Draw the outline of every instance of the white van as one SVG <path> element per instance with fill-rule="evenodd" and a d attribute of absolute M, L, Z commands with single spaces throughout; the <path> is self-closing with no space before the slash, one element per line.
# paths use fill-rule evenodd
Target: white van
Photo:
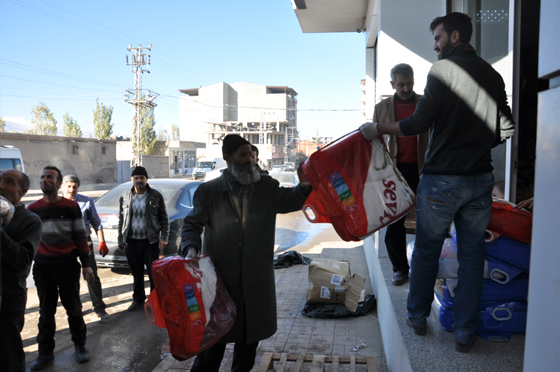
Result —
<path fill-rule="evenodd" d="M 223 168 L 227 167 L 227 164 L 223 158 L 199 158 L 196 167 L 193 171 L 193 179 L 197 180 L 198 179 L 203 179 L 206 177 L 206 173 L 214 170 Z"/>
<path fill-rule="evenodd" d="M 21 153 L 19 149 L 9 145 L 0 145 L 0 172 L 5 170 L 12 169 L 16 169 L 20 171 L 25 172 L 24 165 Z"/>

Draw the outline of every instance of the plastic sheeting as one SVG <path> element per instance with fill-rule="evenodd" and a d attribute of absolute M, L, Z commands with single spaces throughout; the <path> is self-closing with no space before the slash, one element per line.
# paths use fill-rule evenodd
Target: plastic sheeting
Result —
<path fill-rule="evenodd" d="M 359 304 L 357 311 L 353 312 L 349 310 L 342 304 L 306 303 L 301 312 L 304 315 L 311 318 L 334 318 L 353 317 L 366 315 L 370 311 L 376 306 L 376 300 L 374 294 L 369 294 L 365 296 L 364 301 Z"/>
<path fill-rule="evenodd" d="M 274 258 L 274 269 L 277 269 L 290 267 L 296 264 L 301 264 L 308 265 L 311 263 L 312 259 L 301 255 L 298 251 L 288 251 Z"/>

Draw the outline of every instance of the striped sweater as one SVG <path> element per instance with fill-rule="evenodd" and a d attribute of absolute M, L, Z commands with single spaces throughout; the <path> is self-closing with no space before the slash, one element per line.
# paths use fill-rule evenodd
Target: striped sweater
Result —
<path fill-rule="evenodd" d="M 56 264 L 70 261 L 79 257 L 83 267 L 90 267 L 89 256 L 88 257 L 89 250 L 86 233 L 81 211 L 78 204 L 74 201 L 63 198 L 54 203 L 46 203 L 42 198 L 28 206 L 28 210 L 37 214 L 41 219 L 43 228 L 41 241 L 39 247 L 38 252 L 35 258 L 35 263 L 40 264 Z"/>

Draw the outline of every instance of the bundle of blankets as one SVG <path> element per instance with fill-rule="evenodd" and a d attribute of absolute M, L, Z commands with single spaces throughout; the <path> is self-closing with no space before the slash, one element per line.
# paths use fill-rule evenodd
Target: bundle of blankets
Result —
<path fill-rule="evenodd" d="M 200 353 L 220 340 L 233 326 L 236 314 L 236 305 L 229 295 L 209 255 L 201 255 L 198 260 L 199 268 L 195 267 L 190 260 L 177 256 L 168 257 L 155 261 L 152 266 L 152 270 L 155 288 L 149 296 L 145 308 L 147 315 L 151 322 L 160 327 L 167 329 L 170 341 L 170 350 L 174 358 L 178 360 L 185 360 Z"/>

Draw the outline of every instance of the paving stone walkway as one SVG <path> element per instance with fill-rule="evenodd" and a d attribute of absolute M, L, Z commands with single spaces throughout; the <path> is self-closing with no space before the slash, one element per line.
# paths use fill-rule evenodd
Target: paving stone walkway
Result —
<path fill-rule="evenodd" d="M 265 352 L 317 355 L 329 355 L 349 356 L 354 355 L 358 357 L 372 356 L 376 357 L 378 371 L 387 371 L 383 350 L 381 334 L 377 317 L 377 311 L 373 310 L 365 316 L 348 318 L 332 319 L 309 318 L 301 313 L 306 301 L 306 294 L 308 282 L 308 265 L 295 265 L 289 268 L 275 270 L 278 320 L 278 330 L 276 334 L 260 343 L 257 352 L 257 360 L 252 371 L 256 371 Z M 351 248 L 325 248 L 318 254 L 302 254 L 311 258 L 319 257 L 350 262 L 351 272 L 367 278 L 365 286 L 366 293 L 372 293 L 371 285 L 362 245 Z M 175 360 L 172 356 L 168 355 L 153 372 L 174 371 L 189 371 L 194 358 L 181 362 Z M 230 371 L 233 353 L 233 344 L 228 344 L 220 371 Z M 361 342 L 365 342 L 366 347 L 355 352 L 350 350 Z M 357 371 L 366 371 L 366 366 L 358 366 Z M 330 372 L 330 367 L 327 363 L 325 370 Z M 350 370 L 341 365 L 341 370 L 346 371 Z M 310 370 L 304 366 L 303 371 Z M 290 362 L 287 370 L 291 370 Z"/>

